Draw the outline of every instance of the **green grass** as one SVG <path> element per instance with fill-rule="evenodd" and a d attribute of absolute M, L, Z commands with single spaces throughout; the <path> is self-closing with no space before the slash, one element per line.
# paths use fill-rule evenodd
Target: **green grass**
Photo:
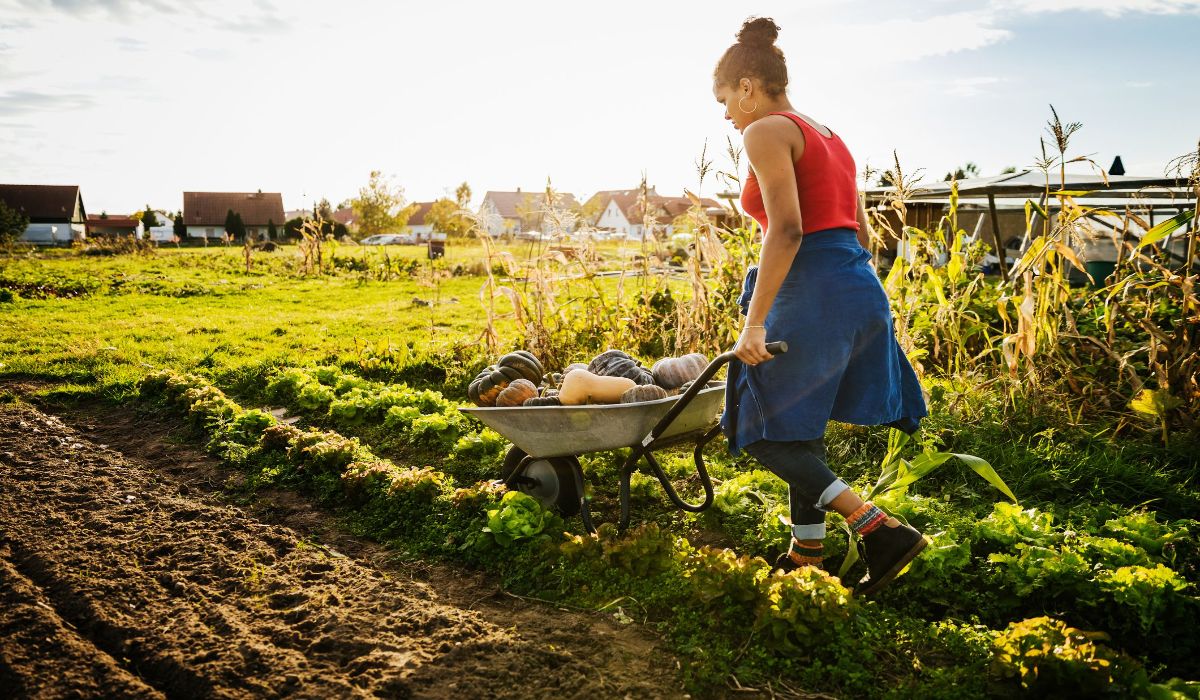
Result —
<path fill-rule="evenodd" d="M 370 272 L 383 255 L 377 250 L 340 248 L 336 274 L 318 278 L 296 277 L 296 249 L 258 255 L 248 275 L 238 248 L 163 249 L 155 256 L 90 257 L 63 250 L 0 260 L 0 290 L 16 291 L 16 299 L 0 303 L 0 377 L 53 380 L 46 396 L 59 401 L 101 397 L 114 402 L 132 401 L 140 380 L 157 369 L 198 372 L 247 408 L 269 404 L 265 386 L 275 368 L 334 365 L 349 373 L 441 391 L 451 401 L 462 401 L 466 377 L 489 359 L 478 344 L 486 316 L 480 300 L 482 253 L 477 246 L 451 246 L 439 290 L 430 285 L 427 261 L 380 282 Z M 1163 520 L 1194 518 L 1200 513 L 1199 446 L 1183 434 L 1167 449 L 1154 442 L 1154 433 L 1103 424 L 1075 425 L 1054 400 L 1008 399 L 999 390 L 949 384 L 935 395 L 922 437 L 936 449 L 973 454 L 989 461 L 1018 496 L 1022 506 L 1051 514 L 1062 528 L 1100 534 L 1105 521 L 1147 508 Z M 900 635 L 898 650 L 883 665 L 892 670 L 924 661 L 930 668 L 907 678 L 908 692 L 949 693 L 955 683 L 967 683 L 973 696 L 984 688 L 980 622 L 997 631 L 1015 615 L 1057 614 L 1077 625 L 1108 625 L 1106 615 L 1048 593 L 1027 603 L 999 589 L 976 530 L 1002 496 L 964 466 L 952 462 L 917 484 L 905 508 L 920 526 L 973 546 L 970 565 L 938 574 L 932 559 L 889 590 L 859 623 L 879 639 Z M 700 515 L 681 513 L 667 503 L 656 483 L 638 474 L 634 484 L 634 521 L 652 522 L 673 535 L 773 559 L 786 535 L 774 516 L 786 508 L 786 489 L 770 474 L 751 475 L 752 461 L 728 457 L 719 439 L 710 449 L 709 465 L 719 492 L 743 484 L 754 494 Z M 798 672 L 796 666 L 723 632 L 719 623 L 691 620 L 685 609 L 657 619 L 675 648 L 695 662 L 700 683 L 720 683 L 732 667 L 755 673 Z M 301 412 L 307 424 L 362 438 L 364 445 L 401 465 L 432 466 L 464 485 L 490 474 L 491 461 L 454 463 L 439 449 L 401 444 L 377 425 L 342 425 L 326 412 Z M 572 568 L 519 570 L 484 561 L 511 584 L 531 592 L 553 585 L 576 601 L 600 605 L 625 594 L 648 602 L 668 593 L 617 571 L 588 594 L 568 588 L 585 585 Z M 883 430 L 833 424 L 827 437 L 833 468 L 860 489 L 874 482 L 887 441 Z M 385 513 L 358 524 L 362 531 L 418 553 L 446 555 L 444 543 L 467 519 L 400 538 Z M 595 508 L 602 520 L 614 520 L 620 452 L 584 456 Z M 663 466 L 687 500 L 699 497 L 688 452 L 679 449 L 662 457 Z M 1171 552 L 1177 572 L 1195 586 L 1198 580 L 1196 548 L 1181 545 Z M 1143 659 L 1157 680 L 1168 678 L 1180 663 L 1159 645 Z M 843 689 L 866 687 L 862 659 L 838 668 Z M 514 322 L 504 319 L 498 329 L 505 345 L 518 345 Z M 828 544 L 836 562 L 848 543 L 833 527 Z M 611 267 L 628 252 L 611 243 L 601 249 Z M 416 260 L 423 249 L 401 246 L 387 251 Z M 965 586 L 960 595 L 945 596 L 946 581 Z M 1142 652 L 1119 638 L 1111 643 L 1136 655 Z M 821 669 L 814 667 L 803 677 L 819 684 Z M 735 619 L 746 614 L 735 606 L 724 611 Z M 1150 644 L 1131 631 L 1130 644 Z"/>

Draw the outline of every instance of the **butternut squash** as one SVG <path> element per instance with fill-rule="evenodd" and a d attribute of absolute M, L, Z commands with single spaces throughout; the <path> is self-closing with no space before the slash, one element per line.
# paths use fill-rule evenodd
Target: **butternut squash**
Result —
<path fill-rule="evenodd" d="M 637 385 L 633 380 L 623 377 L 606 377 L 593 374 L 587 370 L 577 369 L 564 376 L 559 395 L 563 405 L 583 405 L 589 403 L 618 403 L 625 392 Z"/>

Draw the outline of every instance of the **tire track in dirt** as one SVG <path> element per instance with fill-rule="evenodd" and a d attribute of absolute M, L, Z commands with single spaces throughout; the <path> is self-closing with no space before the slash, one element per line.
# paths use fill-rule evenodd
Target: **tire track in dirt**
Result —
<path fill-rule="evenodd" d="M 0 598 L 0 682 L 29 697 L 120 695 L 134 697 L 540 697 L 679 697 L 674 665 L 641 635 L 606 634 L 586 617 L 532 605 L 507 617 L 496 604 L 488 615 L 454 605 L 456 596 L 441 597 L 433 587 L 371 563 L 379 549 L 346 539 L 351 557 L 306 542 L 292 528 L 267 522 L 223 502 L 197 485 L 221 476 L 197 468 L 189 485 L 90 440 L 55 418 L 20 404 L 0 407 Z M 469 580 L 464 588 L 476 603 L 496 593 L 492 587 Z M 157 445 L 169 465 L 179 461 L 170 448 Z M 194 455 L 182 455 L 182 464 L 195 466 Z"/>

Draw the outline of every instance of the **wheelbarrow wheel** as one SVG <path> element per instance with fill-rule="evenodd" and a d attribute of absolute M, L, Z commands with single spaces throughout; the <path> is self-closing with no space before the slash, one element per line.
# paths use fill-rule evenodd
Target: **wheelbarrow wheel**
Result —
<path fill-rule="evenodd" d="M 527 454 L 514 446 L 506 455 L 502 469 L 506 485 L 534 497 L 545 507 L 557 509 L 563 517 L 571 517 L 580 511 L 581 486 L 576 475 L 577 460 L 573 457 L 537 458 L 527 461 L 522 469 L 520 467 Z"/>

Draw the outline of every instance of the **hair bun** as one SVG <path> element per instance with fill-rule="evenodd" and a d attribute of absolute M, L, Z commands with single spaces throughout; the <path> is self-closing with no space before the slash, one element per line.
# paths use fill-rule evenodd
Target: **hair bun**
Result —
<path fill-rule="evenodd" d="M 771 18 L 751 17 L 746 20 L 737 34 L 738 43 L 754 46 L 768 47 L 774 45 L 780 29 Z"/>

